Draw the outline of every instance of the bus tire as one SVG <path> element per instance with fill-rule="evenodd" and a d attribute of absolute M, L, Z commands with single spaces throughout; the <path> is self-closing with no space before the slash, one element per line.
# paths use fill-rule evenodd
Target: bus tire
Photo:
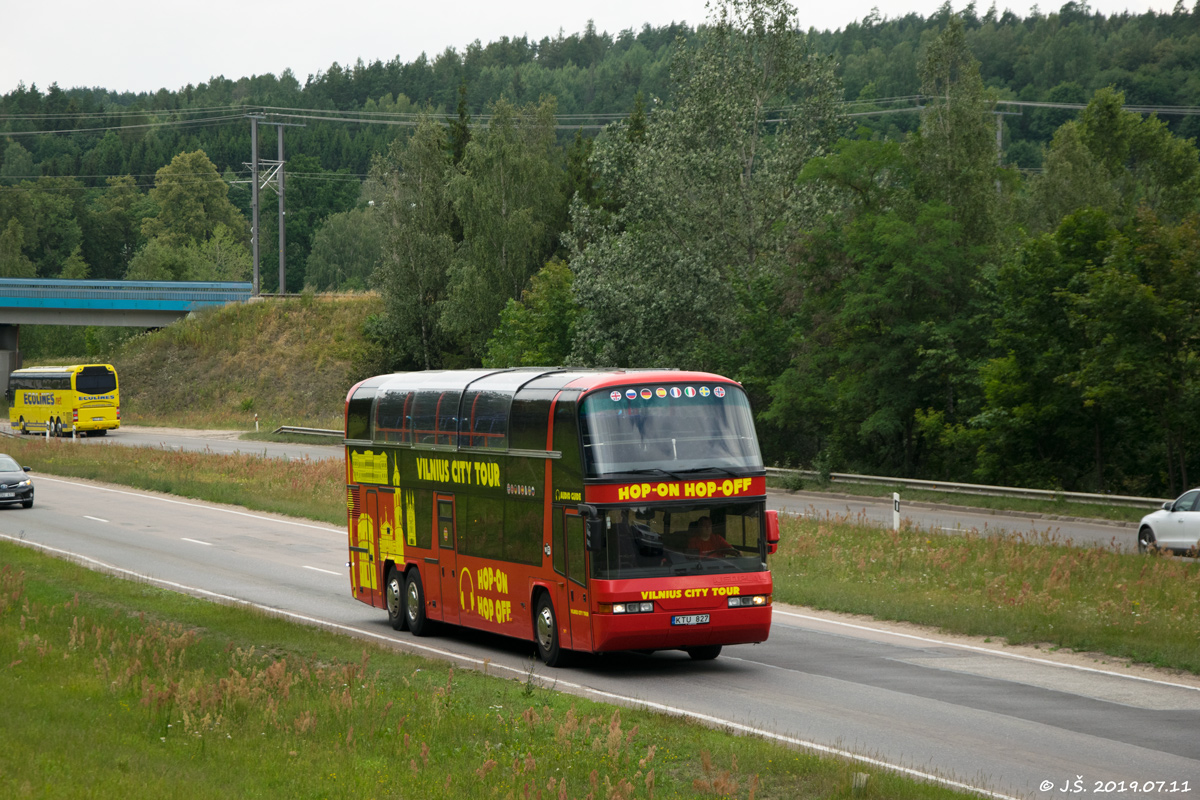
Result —
<path fill-rule="evenodd" d="M 28 431 L 27 426 L 22 415 L 19 420 L 19 426 L 21 435 L 27 435 Z"/>
<path fill-rule="evenodd" d="M 534 623 L 534 636 L 539 658 L 549 667 L 565 666 L 566 655 L 561 646 L 556 617 L 552 602 L 547 592 L 541 592 L 538 599 Z"/>
<path fill-rule="evenodd" d="M 61 438 L 63 434 L 61 418 L 57 418 L 54 422 L 54 427 L 53 436 Z"/>
<path fill-rule="evenodd" d="M 425 611 L 425 600 L 419 569 L 413 568 L 407 574 L 405 586 L 405 595 L 404 608 L 408 629 L 416 636 L 426 636 L 432 634 L 434 625 L 428 618 Z"/>
<path fill-rule="evenodd" d="M 385 591 L 385 600 L 389 622 L 394 630 L 401 631 L 408 628 L 405 606 L 406 589 L 404 576 L 393 566 L 389 571 L 386 582 Z"/>
<path fill-rule="evenodd" d="M 704 646 L 696 646 L 684 648 L 692 660 L 703 661 L 713 660 L 718 657 L 722 650 L 722 645 L 708 645 Z"/>

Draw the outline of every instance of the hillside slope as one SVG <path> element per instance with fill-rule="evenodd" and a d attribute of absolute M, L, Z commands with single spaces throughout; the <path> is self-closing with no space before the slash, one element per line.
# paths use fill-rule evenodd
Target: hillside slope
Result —
<path fill-rule="evenodd" d="M 376 295 L 305 296 L 298 299 L 237 304 L 201 312 L 167 327 L 130 339 L 112 359 L 121 379 L 123 421 L 128 424 L 162 425 L 253 430 L 256 413 L 263 428 L 283 424 L 330 428 L 341 428 L 346 391 L 354 382 L 375 372 L 376 350 L 363 338 L 363 321 L 382 307 Z"/>

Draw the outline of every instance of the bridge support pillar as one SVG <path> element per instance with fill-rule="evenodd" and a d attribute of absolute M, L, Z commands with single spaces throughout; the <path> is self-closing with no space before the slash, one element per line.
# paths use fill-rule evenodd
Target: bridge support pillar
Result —
<path fill-rule="evenodd" d="M 19 325 L 13 324 L 0 324 L 0 387 L 6 395 L 8 388 L 8 381 L 10 372 L 21 367 L 21 356 L 19 348 Z"/>

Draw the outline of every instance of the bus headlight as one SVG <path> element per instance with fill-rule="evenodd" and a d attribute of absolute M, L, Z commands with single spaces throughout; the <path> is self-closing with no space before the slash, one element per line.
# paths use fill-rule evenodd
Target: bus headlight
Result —
<path fill-rule="evenodd" d="M 631 602 L 629 603 L 616 603 L 612 604 L 612 613 L 617 614 L 644 613 L 653 612 L 654 608 L 653 602 Z"/>
<path fill-rule="evenodd" d="M 762 606 L 769 604 L 770 600 L 770 595 L 755 595 L 753 596 L 734 596 L 728 598 L 728 608 Z"/>

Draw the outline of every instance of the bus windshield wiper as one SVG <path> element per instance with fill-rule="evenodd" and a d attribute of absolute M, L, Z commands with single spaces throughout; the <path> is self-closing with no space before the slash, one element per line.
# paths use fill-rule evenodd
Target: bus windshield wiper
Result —
<path fill-rule="evenodd" d="M 638 469 L 622 470 L 621 474 L 641 475 L 648 474 L 655 474 L 664 475 L 679 480 L 680 478 L 678 474 L 664 470 L 660 468 L 642 468 Z"/>
<path fill-rule="evenodd" d="M 682 470 L 678 470 L 679 474 L 691 474 L 703 472 L 717 472 L 725 474 L 732 477 L 739 477 L 739 474 L 727 468 L 715 466 L 709 466 Z"/>

